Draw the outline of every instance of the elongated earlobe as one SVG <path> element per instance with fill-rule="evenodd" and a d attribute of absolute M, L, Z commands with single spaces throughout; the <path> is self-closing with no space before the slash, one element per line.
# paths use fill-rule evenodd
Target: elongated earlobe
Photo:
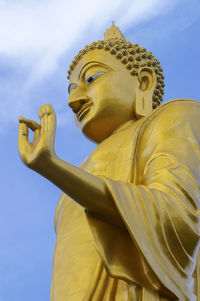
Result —
<path fill-rule="evenodd" d="M 135 114 L 138 119 L 142 117 L 144 117 L 150 115 L 152 111 L 152 94 L 148 93 L 143 92 L 145 91 L 137 90 L 136 92 L 135 99 L 135 103 L 134 101 L 135 107 Z"/>

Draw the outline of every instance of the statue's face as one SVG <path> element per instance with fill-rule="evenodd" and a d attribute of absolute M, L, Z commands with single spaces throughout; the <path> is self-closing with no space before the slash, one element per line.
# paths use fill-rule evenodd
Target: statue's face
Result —
<path fill-rule="evenodd" d="M 139 82 L 136 76 L 132 76 L 129 72 L 117 58 L 103 50 L 93 50 L 84 55 L 75 68 L 70 78 L 69 91 L 70 95 L 69 100 L 69 105 L 73 110 L 75 114 L 77 123 L 85 135 L 96 142 L 101 142 L 127 121 L 136 119 L 134 115 L 134 105 L 135 93 L 139 86 Z"/>

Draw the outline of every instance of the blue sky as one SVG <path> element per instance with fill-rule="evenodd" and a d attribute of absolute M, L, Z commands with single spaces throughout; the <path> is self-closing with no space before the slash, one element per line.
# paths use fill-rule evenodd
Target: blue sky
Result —
<path fill-rule="evenodd" d="M 80 49 L 91 42 L 103 38 L 104 31 L 111 25 L 113 19 L 129 41 L 138 43 L 154 53 L 161 63 L 165 76 L 165 101 L 176 98 L 191 98 L 199 100 L 200 20 L 200 0 L 93 0 L 75 1 L 57 0 L 4 0 L 0 0 L 0 102 L 1 106 L 0 115 L 0 134 L 1 182 L 0 239 L 1 243 L 0 254 L 0 301 L 44 301 L 49 299 L 53 252 L 55 241 L 55 235 L 53 223 L 55 208 L 61 192 L 52 184 L 24 166 L 19 158 L 17 150 L 17 130 L 18 126 L 17 117 L 21 115 L 38 121 L 37 113 L 40 106 L 46 103 L 51 103 L 57 115 L 58 123 L 55 148 L 58 156 L 71 163 L 77 165 L 94 149 L 95 145 L 84 137 L 75 126 L 71 112 L 67 105 L 67 80 L 66 75 L 69 64 Z"/>

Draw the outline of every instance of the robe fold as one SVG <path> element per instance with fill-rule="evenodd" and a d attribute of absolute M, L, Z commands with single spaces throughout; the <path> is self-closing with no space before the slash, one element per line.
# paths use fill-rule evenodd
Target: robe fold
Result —
<path fill-rule="evenodd" d="M 88 211 L 84 211 L 78 204 L 63 194 L 56 209 L 55 222 L 57 237 L 54 259 L 51 300 L 56 301 L 70 300 L 101 301 L 152 301 L 165 300 L 200 301 L 200 262 L 198 253 L 200 245 L 200 220 L 199 216 L 200 196 L 200 103 L 192 100 L 173 100 L 161 106 L 146 118 L 142 118 L 136 122 L 128 122 L 100 144 L 80 167 L 103 180 L 106 186 L 108 197 L 112 199 L 124 223 L 124 227 L 118 226 L 100 216 Z"/>

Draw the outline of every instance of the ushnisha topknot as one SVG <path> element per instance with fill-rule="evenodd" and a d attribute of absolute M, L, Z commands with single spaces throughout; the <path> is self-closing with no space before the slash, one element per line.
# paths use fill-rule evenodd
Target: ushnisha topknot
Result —
<path fill-rule="evenodd" d="M 136 76 L 140 67 L 151 67 L 155 71 L 157 78 L 157 83 L 154 92 L 152 105 L 153 109 L 157 108 L 163 100 L 164 88 L 164 79 L 163 70 L 160 65 L 160 62 L 153 56 L 152 52 L 148 51 L 143 47 L 141 47 L 137 44 L 133 44 L 125 39 L 124 35 L 120 31 L 113 23 L 110 29 L 107 30 L 104 35 L 104 40 L 100 40 L 96 42 L 91 43 L 90 45 L 86 45 L 84 49 L 79 51 L 78 55 L 76 55 L 68 71 L 68 79 L 69 79 L 73 70 L 80 60 L 86 53 L 95 49 L 102 49 L 108 52 L 119 60 L 124 64 L 125 68 L 128 69 L 131 75 Z"/>

